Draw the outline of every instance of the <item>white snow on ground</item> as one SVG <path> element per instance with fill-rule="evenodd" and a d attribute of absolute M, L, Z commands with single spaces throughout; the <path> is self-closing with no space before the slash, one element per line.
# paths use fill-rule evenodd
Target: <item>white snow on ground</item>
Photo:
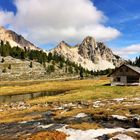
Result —
<path fill-rule="evenodd" d="M 124 134 L 119 134 L 110 139 L 111 140 L 115 139 L 122 140 L 135 140 L 133 138 Z"/>
<path fill-rule="evenodd" d="M 88 115 L 84 113 L 80 113 L 76 115 L 75 118 L 82 118 L 87 116 Z"/>
<path fill-rule="evenodd" d="M 133 117 L 138 120 L 140 120 L 140 115 L 136 114 L 133 116 Z"/>
<path fill-rule="evenodd" d="M 59 129 L 56 130 L 63 132 L 68 135 L 67 139 L 65 140 L 97 140 L 96 138 L 105 134 L 109 134 L 117 132 L 123 132 L 132 131 L 130 132 L 140 131 L 140 129 L 133 128 L 129 129 L 118 128 L 108 129 L 110 128 L 100 129 L 95 129 L 97 130 L 92 129 L 84 131 L 80 130 L 70 129 L 66 129 L 66 126 L 63 127 Z M 134 140 L 132 139 L 128 139 L 129 140 Z M 123 140 L 127 140 L 127 139 L 123 139 Z"/>
<path fill-rule="evenodd" d="M 26 121 L 23 121 L 21 122 L 18 123 L 24 124 L 28 122 Z"/>
<path fill-rule="evenodd" d="M 38 127 L 44 128 L 48 128 L 54 125 L 55 124 L 49 124 L 47 125 L 39 125 Z"/>
<path fill-rule="evenodd" d="M 119 102 L 124 100 L 124 98 L 116 98 L 112 100 Z"/>
<path fill-rule="evenodd" d="M 96 101 L 94 102 L 93 103 L 93 107 L 95 108 L 100 107 L 106 105 L 104 104 L 100 101 Z"/>
<path fill-rule="evenodd" d="M 127 120 L 127 117 L 118 115 L 112 115 L 112 117 L 117 119 L 120 120 Z"/>

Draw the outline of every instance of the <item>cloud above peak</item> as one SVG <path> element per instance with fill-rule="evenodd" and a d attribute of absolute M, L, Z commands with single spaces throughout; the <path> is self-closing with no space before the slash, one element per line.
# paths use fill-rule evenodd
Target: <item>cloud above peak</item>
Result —
<path fill-rule="evenodd" d="M 118 30 L 111 27 L 107 27 L 103 24 L 107 19 L 107 18 L 103 13 L 103 12 L 97 9 L 93 3 L 89 0 L 34 0 L 15 0 L 14 3 L 15 4 L 17 9 L 17 13 L 15 15 L 11 12 L 5 12 L 1 10 L 0 11 L 0 17 L 2 16 L 4 18 L 0 18 L 0 23 L 2 25 L 10 25 L 11 29 L 12 29 L 21 34 L 26 34 L 26 37 L 35 43 L 39 44 L 40 45 L 50 43 L 57 43 L 61 41 L 62 40 L 64 40 L 70 43 L 75 43 L 81 41 L 84 37 L 89 35 L 95 37 L 97 40 L 104 41 L 110 40 L 116 38 L 121 34 Z"/>
<path fill-rule="evenodd" d="M 140 54 L 140 44 L 131 44 L 133 45 L 126 46 L 118 49 L 114 49 L 114 52 L 120 56 L 122 56 L 122 57 L 127 59 L 131 56 L 135 55 L 135 56 Z"/>

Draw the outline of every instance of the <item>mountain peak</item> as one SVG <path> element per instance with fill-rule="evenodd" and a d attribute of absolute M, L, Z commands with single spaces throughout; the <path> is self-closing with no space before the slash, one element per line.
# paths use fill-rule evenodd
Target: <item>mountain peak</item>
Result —
<path fill-rule="evenodd" d="M 66 42 L 62 40 L 59 44 L 68 44 Z"/>
<path fill-rule="evenodd" d="M 10 43 L 11 47 L 13 47 L 17 46 L 23 49 L 26 47 L 27 49 L 32 50 L 41 50 L 33 44 L 31 42 L 27 40 L 22 36 L 11 30 L 8 30 L 2 26 L 0 26 L 0 40 L 4 41 L 4 42 L 8 41 Z"/>
<path fill-rule="evenodd" d="M 92 36 L 88 36 L 84 38 L 83 42 L 90 43 L 96 42 L 96 41 Z"/>
<path fill-rule="evenodd" d="M 0 26 L 0 29 L 6 29 L 2 26 Z"/>
<path fill-rule="evenodd" d="M 80 46 L 81 47 L 92 48 L 96 48 L 97 44 L 96 46 L 96 41 L 93 37 L 89 36 L 88 36 L 86 37 L 85 37 Z"/>
<path fill-rule="evenodd" d="M 61 41 L 58 45 L 57 47 L 60 48 L 65 48 L 70 47 L 70 45 L 64 41 Z"/>
<path fill-rule="evenodd" d="M 69 59 L 69 60 L 78 64 L 79 64 L 85 68 L 89 69 L 90 70 L 103 70 L 109 68 L 115 68 L 115 67 L 120 65 L 123 60 L 115 55 L 110 48 L 107 47 L 104 43 L 100 42 L 96 42 L 94 38 L 90 36 L 86 36 L 88 37 L 85 37 L 81 44 L 77 45 L 76 47 L 72 47 L 65 42 L 66 41 L 61 41 L 57 47 L 51 51 L 54 52 L 58 54 L 58 55 L 62 55 L 64 58 Z"/>

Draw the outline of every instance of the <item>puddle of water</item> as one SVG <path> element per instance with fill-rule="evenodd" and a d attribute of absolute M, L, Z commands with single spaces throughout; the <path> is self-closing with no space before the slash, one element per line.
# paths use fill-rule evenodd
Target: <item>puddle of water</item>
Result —
<path fill-rule="evenodd" d="M 47 96 L 52 96 L 65 93 L 65 91 L 51 91 L 49 92 L 43 92 L 29 93 L 22 94 L 8 95 L 0 95 L 0 103 L 10 102 L 14 102 L 28 100 L 40 97 Z"/>

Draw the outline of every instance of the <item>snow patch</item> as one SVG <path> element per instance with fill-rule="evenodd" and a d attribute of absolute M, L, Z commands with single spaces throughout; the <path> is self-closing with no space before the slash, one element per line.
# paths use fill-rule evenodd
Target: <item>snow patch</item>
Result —
<path fill-rule="evenodd" d="M 67 139 L 65 140 L 97 140 L 96 138 L 100 136 L 103 136 L 105 134 L 111 134 L 117 132 L 125 132 L 132 131 L 130 132 L 140 131 L 140 129 L 138 128 L 125 129 L 121 128 L 116 128 L 110 129 L 112 128 L 99 129 L 93 130 L 95 129 L 85 130 L 87 131 L 80 130 L 70 129 L 66 129 L 66 126 L 63 127 L 59 129 L 56 130 L 63 132 L 68 135 Z M 122 138 L 128 138 L 128 137 L 127 137 L 123 135 L 122 134 Z M 133 139 L 120 139 L 123 140 L 133 140 Z M 129 137 L 130 138 L 132 137 Z"/>
<path fill-rule="evenodd" d="M 119 132 L 123 131 L 123 128 L 108 129 L 98 129 L 96 130 L 92 129 L 84 131 L 80 130 L 71 129 L 67 129 L 64 127 L 60 128 L 62 129 L 58 129 L 58 131 L 61 131 L 70 136 L 65 140 L 93 140 L 97 137 L 102 136 L 102 135 L 112 133 Z"/>
<path fill-rule="evenodd" d="M 133 138 L 124 134 L 119 134 L 110 139 L 111 140 L 115 139 L 122 140 L 135 140 Z"/>
<path fill-rule="evenodd" d="M 124 98 L 116 98 L 113 100 L 119 102 L 124 100 Z"/>
<path fill-rule="evenodd" d="M 45 128 L 45 129 L 50 127 L 54 125 L 55 124 L 51 124 L 47 125 L 40 125 L 37 127 Z"/>
<path fill-rule="evenodd" d="M 127 117 L 118 115 L 112 115 L 112 117 L 117 119 L 120 120 L 127 120 Z"/>
<path fill-rule="evenodd" d="M 80 118 L 87 117 L 87 114 L 83 113 L 80 113 L 76 115 L 75 118 Z"/>

